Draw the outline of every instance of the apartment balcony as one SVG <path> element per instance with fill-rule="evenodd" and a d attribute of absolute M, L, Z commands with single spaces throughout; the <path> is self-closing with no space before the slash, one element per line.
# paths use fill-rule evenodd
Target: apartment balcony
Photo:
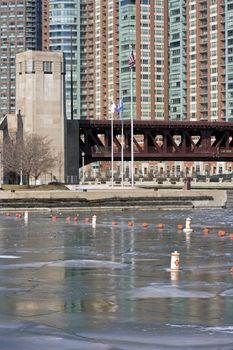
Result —
<path fill-rule="evenodd" d="M 199 17 L 200 20 L 206 20 L 206 11 L 202 11 L 200 16 Z"/>
<path fill-rule="evenodd" d="M 208 98 L 206 97 L 204 98 L 202 98 L 200 102 L 200 104 L 204 104 L 206 106 L 208 102 Z"/>
<path fill-rule="evenodd" d="M 200 23 L 199 27 L 201 28 L 199 29 L 207 29 L 207 22 L 205 23 Z"/>
<path fill-rule="evenodd" d="M 201 64 L 200 66 L 200 70 L 203 71 L 207 71 L 207 65 L 205 64 Z"/>
<path fill-rule="evenodd" d="M 201 88 L 203 89 L 200 91 L 200 96 L 204 96 L 208 95 L 208 90 L 206 89 Z"/>
<path fill-rule="evenodd" d="M 200 37 L 206 37 L 207 39 L 207 31 L 204 31 L 200 33 Z"/>
<path fill-rule="evenodd" d="M 208 60 L 208 56 L 206 54 L 205 56 L 201 55 L 200 60 L 202 62 L 207 61 Z"/>
<path fill-rule="evenodd" d="M 208 83 L 207 81 L 203 82 L 200 82 L 200 87 L 203 87 L 201 88 L 206 87 L 207 87 Z"/>
<path fill-rule="evenodd" d="M 207 107 L 205 108 L 201 108 L 200 111 L 203 115 L 204 114 L 208 113 L 208 108 Z"/>
<path fill-rule="evenodd" d="M 203 12 L 207 12 L 207 6 L 200 6 L 200 8 L 199 9 L 201 13 Z"/>
<path fill-rule="evenodd" d="M 207 38 L 203 38 L 205 39 L 201 39 L 200 42 L 201 45 L 207 45 L 208 41 Z"/>
<path fill-rule="evenodd" d="M 201 55 L 206 54 L 208 49 L 207 48 L 207 47 L 204 48 L 203 46 L 200 51 L 200 53 Z"/>
<path fill-rule="evenodd" d="M 207 77 L 207 71 L 204 73 L 200 73 L 200 78 L 202 79 Z"/>

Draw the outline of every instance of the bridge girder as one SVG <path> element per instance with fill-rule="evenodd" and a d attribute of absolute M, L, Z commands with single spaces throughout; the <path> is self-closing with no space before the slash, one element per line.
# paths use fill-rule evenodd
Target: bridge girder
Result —
<path fill-rule="evenodd" d="M 233 123 L 223 122 L 192 122 L 184 121 L 180 122 L 176 121 L 138 121 L 134 120 L 134 160 L 156 160 L 160 161 L 165 160 L 210 161 L 233 161 Z M 79 120 L 79 144 L 80 146 L 79 153 L 85 152 L 85 164 L 97 161 L 106 160 L 111 160 L 111 120 Z M 113 129 L 114 160 L 121 160 L 121 144 L 122 122 L 119 120 L 114 120 Z M 123 125 L 123 130 L 124 160 L 131 160 L 131 125 L 130 120 L 124 120 Z"/>

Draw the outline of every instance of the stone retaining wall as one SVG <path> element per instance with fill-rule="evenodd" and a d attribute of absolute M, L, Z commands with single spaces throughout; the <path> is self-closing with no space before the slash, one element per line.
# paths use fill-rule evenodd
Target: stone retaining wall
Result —
<path fill-rule="evenodd" d="M 76 202 L 83 202 L 82 206 L 85 201 L 88 206 L 88 202 L 95 201 L 103 202 L 105 200 L 111 203 L 110 198 L 123 200 L 127 203 L 127 199 L 138 198 L 148 202 L 150 200 L 170 201 L 174 198 L 173 202 L 177 201 L 177 206 L 182 205 L 182 197 L 184 202 L 191 201 L 194 208 L 203 207 L 209 208 L 211 207 L 216 208 L 216 207 L 220 208 L 225 206 L 227 199 L 227 195 L 225 190 L 191 190 L 187 191 L 183 190 L 170 190 L 162 189 L 157 191 L 150 189 L 137 189 L 127 188 L 121 189 L 104 188 L 100 189 L 80 189 L 80 191 L 17 191 L 13 192 L 9 191 L 0 191 L 0 207 L 4 209 L 4 202 L 7 207 L 11 203 L 17 207 L 17 203 L 22 203 L 24 202 L 30 204 L 30 201 L 35 207 L 37 202 L 46 206 L 46 203 L 56 203 L 58 207 L 60 202 L 64 202 L 67 207 L 69 206 L 69 201 L 74 206 Z M 181 198 L 178 202 L 177 198 Z M 140 205 L 143 205 L 142 200 Z"/>

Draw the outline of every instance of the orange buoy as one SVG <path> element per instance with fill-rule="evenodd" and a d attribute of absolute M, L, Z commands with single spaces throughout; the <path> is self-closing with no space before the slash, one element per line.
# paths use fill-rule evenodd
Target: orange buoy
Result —
<path fill-rule="evenodd" d="M 160 229 L 163 229 L 164 228 L 164 224 L 160 223 L 156 226 Z"/>
<path fill-rule="evenodd" d="M 183 224 L 178 224 L 177 227 L 178 230 L 182 230 L 183 228 Z"/>
<path fill-rule="evenodd" d="M 128 221 L 128 227 L 130 227 L 134 226 L 134 222 L 132 221 Z"/>
<path fill-rule="evenodd" d="M 233 275 L 233 265 L 231 268 L 231 272 Z"/>
<path fill-rule="evenodd" d="M 209 233 L 209 229 L 208 228 L 204 228 L 203 231 L 204 234 L 208 234 Z"/>
<path fill-rule="evenodd" d="M 147 228 L 149 225 L 149 224 L 145 222 L 145 223 L 142 224 L 143 228 Z"/>
<path fill-rule="evenodd" d="M 230 239 L 233 240 L 233 233 L 230 234 Z"/>
<path fill-rule="evenodd" d="M 90 222 L 89 218 L 85 218 L 84 220 L 85 224 L 89 224 Z"/>
<path fill-rule="evenodd" d="M 66 219 L 66 221 L 70 221 L 70 216 L 67 216 Z"/>
<path fill-rule="evenodd" d="M 51 219 L 52 221 L 56 221 L 57 218 L 56 215 L 52 215 Z"/>
<path fill-rule="evenodd" d="M 118 224 L 114 219 L 112 222 L 112 225 L 117 225 Z"/>
<path fill-rule="evenodd" d="M 219 238 L 220 237 L 224 237 L 226 234 L 225 230 L 219 230 L 218 233 Z"/>

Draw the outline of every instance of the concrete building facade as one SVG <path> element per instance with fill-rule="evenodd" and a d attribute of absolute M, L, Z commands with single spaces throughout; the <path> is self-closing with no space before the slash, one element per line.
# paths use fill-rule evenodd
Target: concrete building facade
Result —
<path fill-rule="evenodd" d="M 27 51 L 16 55 L 16 109 L 22 116 L 24 134 L 29 133 L 38 135 L 46 138 L 51 141 L 52 152 L 57 159 L 57 166 L 52 170 L 53 178 L 59 181 L 64 181 L 65 171 L 65 124 L 64 101 L 64 61 L 63 54 L 58 52 Z"/>

